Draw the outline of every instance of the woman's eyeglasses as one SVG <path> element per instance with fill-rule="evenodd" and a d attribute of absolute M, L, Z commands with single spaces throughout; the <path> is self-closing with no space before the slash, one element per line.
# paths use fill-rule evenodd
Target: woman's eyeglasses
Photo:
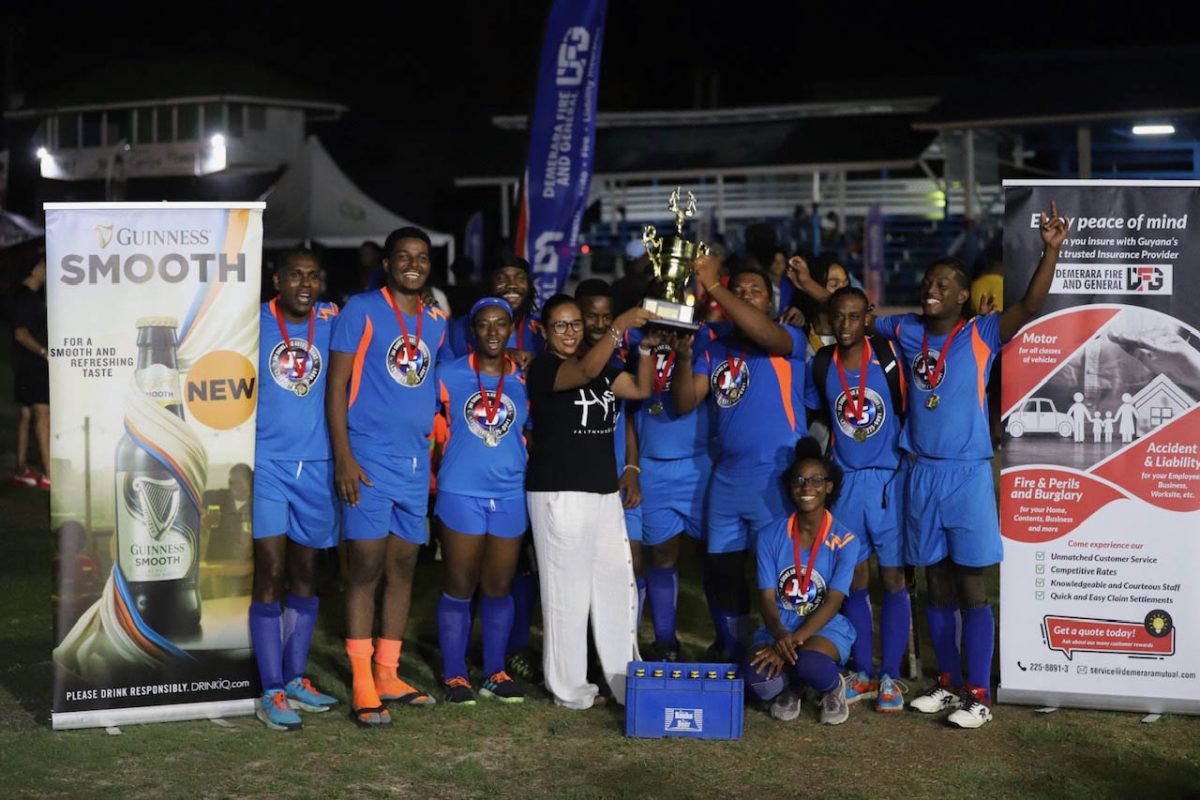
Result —
<path fill-rule="evenodd" d="M 574 332 L 581 332 L 584 328 L 584 323 L 582 319 L 577 319 L 568 321 L 559 320 L 549 323 L 548 326 L 555 334 L 565 334 L 569 329 Z"/>
<path fill-rule="evenodd" d="M 803 476 L 796 476 L 792 478 L 791 483 L 792 487 L 802 487 L 806 485 L 816 488 L 832 479 L 825 476 L 816 475 L 806 478 Z"/>

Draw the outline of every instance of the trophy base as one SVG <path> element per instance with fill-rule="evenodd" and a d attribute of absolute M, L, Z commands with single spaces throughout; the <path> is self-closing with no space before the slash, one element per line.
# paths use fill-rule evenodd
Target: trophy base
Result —
<path fill-rule="evenodd" d="M 652 330 L 656 329 L 679 333 L 683 332 L 694 333 L 701 325 L 693 321 L 695 306 L 676 303 L 661 299 L 648 297 L 643 300 L 642 307 L 646 310 L 656 314 L 660 318 L 646 322 L 645 327 Z"/>

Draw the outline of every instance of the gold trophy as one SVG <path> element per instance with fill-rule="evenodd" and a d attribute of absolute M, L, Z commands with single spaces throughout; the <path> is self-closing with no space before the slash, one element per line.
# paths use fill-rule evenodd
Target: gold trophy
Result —
<path fill-rule="evenodd" d="M 683 236 L 684 221 L 695 216 L 697 206 L 695 196 L 689 190 L 684 205 L 680 206 L 680 190 L 678 186 L 669 199 L 668 208 L 676 217 L 676 236 L 659 237 L 653 225 L 645 225 L 642 239 L 656 279 L 661 287 L 661 297 L 646 297 L 641 306 L 656 315 L 660 318 L 649 324 L 679 331 L 695 332 L 700 326 L 694 321 L 695 309 L 695 294 L 687 288 L 692 276 L 692 263 L 698 256 L 709 254 L 709 246 L 701 242 L 690 242 Z"/>

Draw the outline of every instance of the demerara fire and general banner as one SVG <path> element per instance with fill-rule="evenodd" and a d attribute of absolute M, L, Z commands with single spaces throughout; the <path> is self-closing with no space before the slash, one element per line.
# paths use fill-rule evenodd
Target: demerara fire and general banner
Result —
<path fill-rule="evenodd" d="M 261 280 L 262 204 L 46 204 L 53 483 L 50 521 L 56 537 L 54 606 L 55 622 L 53 726 L 69 728 L 252 712 L 257 686 L 246 621 L 252 566 L 250 489 L 254 459 L 259 299 Z"/>
<path fill-rule="evenodd" d="M 1195 577 L 1200 561 L 1200 225 L 1200 182 L 1021 181 L 1005 183 L 1005 306 L 1019 302 L 1040 257 L 1039 213 L 1055 203 L 1070 226 L 1044 310 L 1007 345 L 1003 354 L 1001 520 L 1006 555 L 1001 570 L 1001 702 L 1200 714 L 1200 584 Z"/>

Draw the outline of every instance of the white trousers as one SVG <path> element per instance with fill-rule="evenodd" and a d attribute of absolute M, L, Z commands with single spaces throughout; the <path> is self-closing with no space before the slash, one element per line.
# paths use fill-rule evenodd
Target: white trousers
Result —
<path fill-rule="evenodd" d="M 587 626 L 590 613 L 593 636 L 604 675 L 618 703 L 624 703 L 628 661 L 638 659 L 636 636 L 637 593 L 622 505 L 618 493 L 567 492 L 527 492 L 527 501 L 538 564 L 543 618 L 545 683 L 557 704 L 574 709 L 590 709 L 598 693 L 598 686 L 587 682 Z"/>

